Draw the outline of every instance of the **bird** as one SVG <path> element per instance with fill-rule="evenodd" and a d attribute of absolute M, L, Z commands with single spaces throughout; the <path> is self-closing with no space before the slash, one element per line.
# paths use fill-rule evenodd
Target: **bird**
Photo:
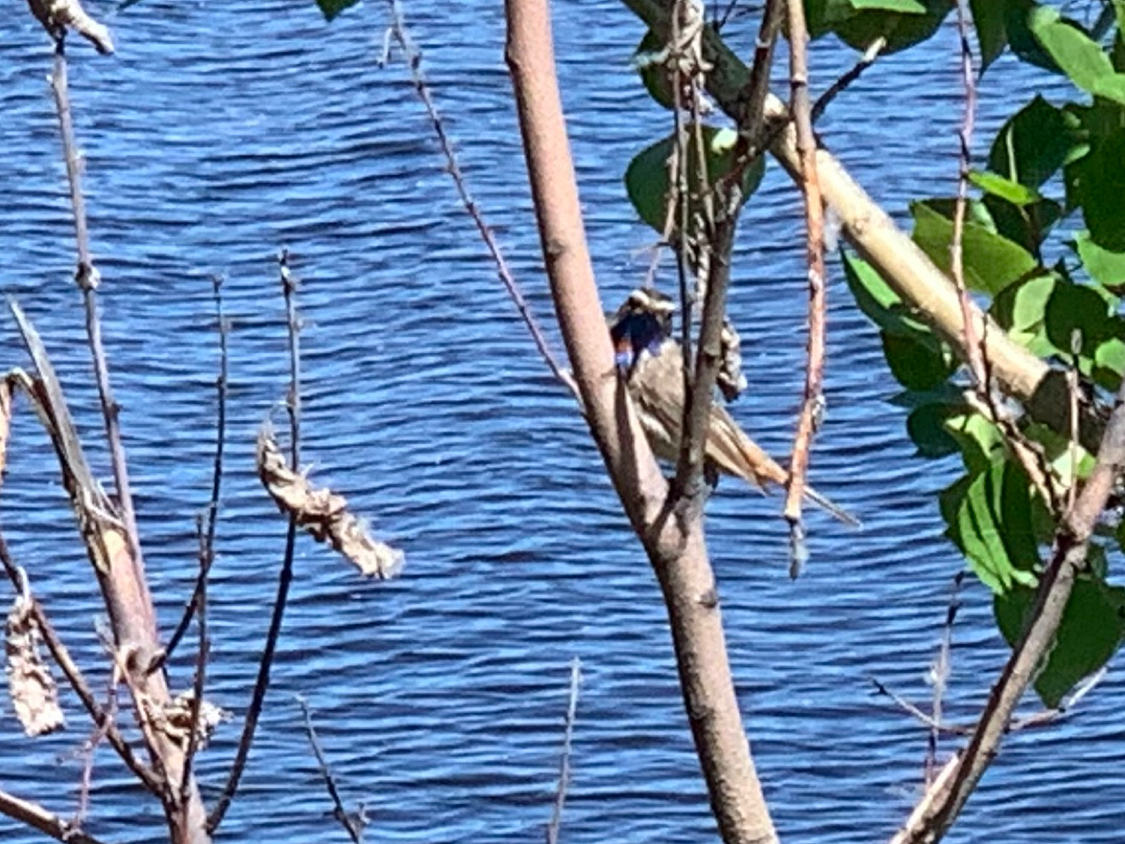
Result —
<path fill-rule="evenodd" d="M 659 459 L 674 463 L 679 457 L 684 401 L 683 356 L 681 346 L 672 336 L 672 320 L 675 307 L 670 298 L 652 289 L 640 288 L 632 292 L 612 318 L 609 326 L 615 352 L 616 369 L 625 382 L 652 451 Z M 705 448 L 705 475 L 715 481 L 720 473 L 741 478 L 765 493 L 773 486 L 784 486 L 789 480 L 789 473 L 750 438 L 721 403 L 713 400 Z M 806 485 L 805 497 L 842 522 L 855 526 L 860 524 L 856 518 L 811 487 Z"/>

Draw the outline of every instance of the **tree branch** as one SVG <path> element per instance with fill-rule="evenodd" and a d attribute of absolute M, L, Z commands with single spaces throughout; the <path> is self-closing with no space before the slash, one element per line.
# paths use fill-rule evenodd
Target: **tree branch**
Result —
<path fill-rule="evenodd" d="M 71 844 L 103 844 L 99 840 L 89 835 L 36 803 L 16 797 L 4 791 L 0 791 L 0 813 L 19 821 L 57 840 Z"/>
<path fill-rule="evenodd" d="M 809 294 L 808 319 L 808 354 L 803 402 L 791 457 L 784 514 L 790 526 L 790 575 L 796 577 L 807 554 L 804 541 L 801 504 L 804 496 L 811 443 L 823 409 L 823 377 L 826 324 L 826 301 L 822 199 L 816 162 L 816 140 L 812 129 L 811 106 L 808 88 L 807 47 L 808 35 L 802 2 L 787 2 L 790 45 L 791 110 L 794 117 L 801 175 L 799 182 L 803 193 L 806 223 L 806 253 Z"/>
<path fill-rule="evenodd" d="M 752 844 L 777 841 L 749 751 L 727 660 L 716 589 L 698 516 L 684 524 L 663 514 L 668 488 L 656 465 L 622 380 L 616 377 L 612 345 L 605 324 L 588 253 L 555 71 L 547 0 L 506 0 L 508 31 L 506 57 L 513 82 L 543 253 L 560 326 L 586 410 L 586 419 L 628 517 L 643 544 L 664 591 L 685 703 L 716 819 L 724 841 Z"/>
<path fill-rule="evenodd" d="M 967 360 L 959 295 L 950 280 L 854 181 L 831 154 L 821 147 L 816 154 L 818 175 L 823 199 L 840 217 L 843 237 L 873 266 L 904 301 L 919 311 L 963 359 Z M 996 379 L 1006 392 L 1024 402 L 1030 416 L 1065 435 L 1069 429 L 1065 374 L 1052 372 L 1046 363 L 1012 340 L 999 326 L 985 316 L 974 303 L 970 310 L 977 336 L 982 337 Z M 713 66 L 707 77 L 708 90 L 723 111 L 737 120 L 741 113 L 741 92 L 749 80 L 749 70 L 709 26 L 703 33 L 704 59 Z M 665 37 L 670 27 L 670 15 L 660 0 L 621 0 L 653 31 Z M 771 152 L 795 180 L 800 179 L 800 158 L 793 126 L 787 126 L 770 145 Z M 1081 422 L 1082 443 L 1091 451 L 1096 450 L 1105 423 L 1085 404 Z M 788 121 L 788 109 L 776 96 L 766 97 L 765 115 L 768 122 Z"/>
<path fill-rule="evenodd" d="M 1052 559 L 1041 576 L 1036 600 L 1028 623 L 994 687 L 979 721 L 966 747 L 957 758 L 956 769 L 951 776 L 937 780 L 905 827 L 892 840 L 892 844 L 931 844 L 939 840 L 955 820 L 998 749 L 1001 740 L 1011 721 L 1014 709 L 1052 647 L 1077 575 L 1085 566 L 1088 543 L 1097 521 L 1125 464 L 1125 384 L 1123 380 L 1099 450 L 1095 467 L 1073 508 L 1067 512 L 1056 534 Z"/>
<path fill-rule="evenodd" d="M 294 513 L 290 517 L 287 529 L 285 548 L 274 605 L 251 700 L 245 719 L 243 730 L 226 785 L 207 819 L 207 829 L 212 835 L 221 823 L 237 791 L 250 751 L 270 681 L 271 670 L 292 579 L 298 516 Z M 289 345 L 290 382 L 286 404 L 290 421 L 291 470 L 299 473 L 300 451 L 301 389 L 299 337 L 301 325 L 295 300 L 297 283 L 290 270 L 287 250 L 282 249 L 278 256 L 279 276 L 286 308 Z"/>

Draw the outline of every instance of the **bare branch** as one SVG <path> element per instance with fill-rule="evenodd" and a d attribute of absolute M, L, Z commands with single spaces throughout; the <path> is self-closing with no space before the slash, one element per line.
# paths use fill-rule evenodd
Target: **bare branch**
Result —
<path fill-rule="evenodd" d="M 211 492 L 205 515 L 206 533 L 204 553 L 209 561 L 206 567 L 200 566 L 191 597 L 185 606 L 181 619 L 162 652 L 149 668 L 150 672 L 160 669 L 172 655 L 186 631 L 199 605 L 200 596 L 205 587 L 204 580 L 213 561 L 217 530 L 218 511 L 223 473 L 226 423 L 226 402 L 229 366 L 228 341 L 229 328 L 223 313 L 221 288 L 223 280 L 220 275 L 212 278 L 219 340 L 219 374 L 216 381 L 217 406 L 216 439 Z"/>
<path fill-rule="evenodd" d="M 91 836 L 34 802 L 22 799 L 0 790 L 0 813 L 19 821 L 57 840 L 71 844 L 103 844 L 96 838 Z"/>
<path fill-rule="evenodd" d="M 791 457 L 784 514 L 790 525 L 791 547 L 790 575 L 796 577 L 807 554 L 802 523 L 802 507 L 811 443 L 823 412 L 823 376 L 826 328 L 826 297 L 824 247 L 824 214 L 816 158 L 816 140 L 813 133 L 808 83 L 807 52 L 808 35 L 802 2 L 787 2 L 790 51 L 791 110 L 794 116 L 801 171 L 801 179 L 806 221 L 806 253 L 809 294 L 808 319 L 809 326 L 808 355 L 803 403 Z"/>
<path fill-rule="evenodd" d="M 552 817 L 547 827 L 546 836 L 546 844 L 558 844 L 563 811 L 570 780 L 570 769 L 571 747 L 581 680 L 581 662 L 577 656 L 571 661 L 571 671 L 569 695 L 564 727 L 564 737 L 560 763 L 559 777 Z"/>
<path fill-rule="evenodd" d="M 960 143 L 958 185 L 954 209 L 953 230 L 950 249 L 951 259 L 951 275 L 958 294 L 963 326 L 965 348 L 971 374 L 979 390 L 986 390 L 985 365 L 982 358 L 985 352 L 977 335 L 972 315 L 972 305 L 964 278 L 962 242 L 967 201 L 968 184 L 971 162 L 971 147 L 976 105 L 976 91 L 972 67 L 972 51 L 969 43 L 966 0 L 957 0 L 957 17 L 961 62 L 961 76 L 965 97 L 963 120 L 959 135 Z"/>
<path fill-rule="evenodd" d="M 474 222 L 482 239 L 492 258 L 500 278 L 532 337 L 539 352 L 557 380 L 566 386 L 578 400 L 579 394 L 573 376 L 557 362 L 516 281 L 490 228 L 485 221 L 479 208 L 469 193 L 466 182 L 421 66 L 421 54 L 409 34 L 398 0 L 387 0 L 391 21 L 389 32 L 398 43 L 404 54 L 415 90 L 425 107 L 462 204 Z"/>
<path fill-rule="evenodd" d="M 1030 618 L 998 680 L 991 690 L 983 713 L 967 746 L 957 758 L 955 773 L 947 779 L 938 778 L 906 825 L 892 840 L 892 844 L 931 844 L 939 839 L 954 821 L 997 751 L 999 744 L 1011 721 L 1014 709 L 1052 647 L 1077 575 L 1085 565 L 1088 543 L 1096 523 L 1125 464 L 1125 383 L 1123 379 L 1099 450 L 1095 467 L 1074 506 L 1065 515 L 1056 534 L 1052 558 L 1040 578 L 1039 588 Z"/>
<path fill-rule="evenodd" d="M 628 517 L 643 544 L 664 591 L 684 701 L 720 831 L 726 842 L 766 844 L 777 839 L 751 758 L 730 673 L 714 577 L 709 563 L 700 519 L 667 519 L 668 487 L 658 469 L 623 380 L 615 375 L 613 346 L 604 323 L 586 242 L 556 77 L 548 7 L 545 0 L 506 0 L 508 31 L 506 58 L 512 76 L 541 243 L 560 327 L 586 411 L 585 416 Z"/>
<path fill-rule="evenodd" d="M 134 610 L 144 614 L 143 622 L 150 639 L 156 639 L 156 623 L 146 579 L 125 454 L 119 423 L 120 407 L 115 400 L 110 383 L 107 358 L 102 341 L 96 291 L 100 281 L 100 274 L 94 264 L 90 249 L 84 197 L 81 186 L 81 160 L 75 137 L 68 88 L 67 64 L 60 40 L 56 55 L 51 81 L 59 123 L 73 211 L 78 261 L 75 279 L 82 294 L 85 308 L 87 337 L 92 357 L 105 429 L 110 448 L 111 461 L 121 518 L 129 544 L 135 586 L 141 598 Z"/>
<path fill-rule="evenodd" d="M 193 763 L 199 746 L 201 720 L 203 708 L 207 666 L 210 649 L 207 620 L 207 590 L 209 574 L 214 560 L 214 534 L 212 528 L 215 517 L 215 510 L 213 505 L 211 511 L 207 516 L 200 518 L 197 531 L 199 536 L 199 567 L 197 601 L 198 640 L 189 716 L 187 746 L 184 759 L 184 773 L 181 780 L 179 795 L 180 808 L 185 812 L 189 797 L 188 791 Z M 217 458 L 217 463 L 221 466 L 221 458 Z M 220 435 L 219 455 L 222 440 Z"/>
<path fill-rule="evenodd" d="M 250 751 L 270 680 L 272 666 L 293 574 L 293 567 L 298 517 L 294 514 L 289 517 L 284 553 L 273 610 L 250 703 L 246 715 L 243 730 L 227 782 L 207 820 L 207 831 L 213 834 L 220 824 L 236 793 Z M 299 471 L 300 454 L 301 386 L 299 337 L 301 326 L 296 303 L 297 282 L 290 270 L 288 252 L 283 248 L 278 255 L 279 276 L 286 308 L 290 371 L 290 382 L 286 404 L 290 420 L 290 466 L 293 471 Z"/>
<path fill-rule="evenodd" d="M 354 844 L 362 844 L 367 818 L 362 806 L 358 814 L 349 813 L 342 800 L 333 774 L 321 746 L 313 723 L 311 709 L 306 699 L 298 694 L 297 701 L 303 712 L 305 729 L 311 747 L 318 764 L 318 768 L 334 806 L 333 815 L 346 831 Z"/>
<path fill-rule="evenodd" d="M 931 729 L 928 741 L 925 774 L 925 781 L 928 786 L 936 774 L 939 733 L 937 726 L 941 724 L 943 716 L 943 701 L 951 669 L 952 630 L 960 606 L 959 597 L 959 590 L 964 577 L 964 571 L 959 571 L 954 577 L 939 649 L 930 673 L 932 689 L 932 719 L 935 726 Z"/>

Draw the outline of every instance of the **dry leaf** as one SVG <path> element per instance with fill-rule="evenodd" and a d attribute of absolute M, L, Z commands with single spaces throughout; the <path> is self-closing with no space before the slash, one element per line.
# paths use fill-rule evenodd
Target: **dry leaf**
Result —
<path fill-rule="evenodd" d="M 65 727 L 64 717 L 59 705 L 57 687 L 48 664 L 41 655 L 42 638 L 28 598 L 18 595 L 7 617 L 5 645 L 6 649 L 9 692 L 15 713 L 28 736 L 39 736 Z"/>
<path fill-rule="evenodd" d="M 53 38 L 58 38 L 69 26 L 93 43 L 101 54 L 113 54 L 114 45 L 108 29 L 87 14 L 78 0 L 27 0 L 31 11 Z"/>
<path fill-rule="evenodd" d="M 363 574 L 385 579 L 397 576 L 404 563 L 403 552 L 372 538 L 365 522 L 348 510 L 346 498 L 326 488 L 315 488 L 304 475 L 290 470 L 267 422 L 260 432 L 257 445 L 257 466 L 261 481 L 282 512 L 295 517 L 298 525 L 304 528 L 319 542 L 326 542 L 358 566 Z"/>
<path fill-rule="evenodd" d="M 188 746 L 188 737 L 192 719 L 192 706 L 195 693 L 189 689 L 179 694 L 163 707 L 157 707 L 150 699 L 146 701 L 146 711 L 154 728 L 161 732 L 175 743 L 185 748 Z M 211 703 L 204 698 L 200 705 L 197 733 L 196 749 L 205 749 L 218 725 L 233 718 L 231 713 Z"/>

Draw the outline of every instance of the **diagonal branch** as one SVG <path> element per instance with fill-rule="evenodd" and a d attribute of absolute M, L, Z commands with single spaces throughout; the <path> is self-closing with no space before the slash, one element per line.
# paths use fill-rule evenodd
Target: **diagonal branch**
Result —
<path fill-rule="evenodd" d="M 1036 600 L 1028 623 L 990 694 L 984 710 L 971 738 L 957 760 L 955 772 L 937 780 L 905 827 L 892 840 L 892 844 L 930 844 L 939 840 L 956 819 L 996 752 L 1017 704 L 1052 647 L 1077 575 L 1085 567 L 1088 544 L 1098 519 L 1125 465 L 1125 383 L 1123 379 L 1099 450 L 1095 467 L 1074 506 L 1064 517 L 1055 538 L 1052 559 L 1041 576 Z"/>

